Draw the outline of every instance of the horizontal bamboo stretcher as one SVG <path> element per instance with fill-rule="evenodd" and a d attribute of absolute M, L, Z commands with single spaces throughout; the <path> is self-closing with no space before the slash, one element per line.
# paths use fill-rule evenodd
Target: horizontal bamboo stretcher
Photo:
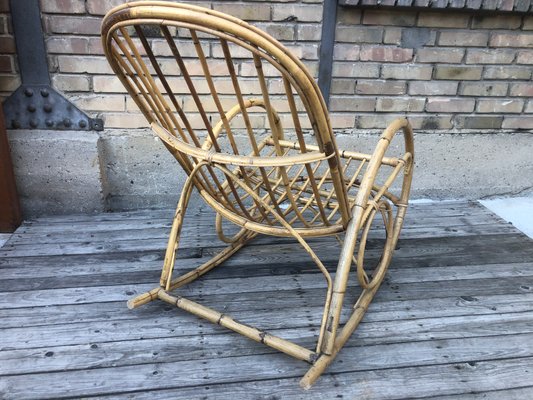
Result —
<path fill-rule="evenodd" d="M 277 41 L 262 31 L 238 19 L 222 13 L 192 5 L 157 1 L 144 1 L 122 5 L 113 9 L 105 16 L 102 27 L 102 41 L 109 63 L 152 129 L 188 176 L 183 186 L 171 229 L 159 284 L 153 289 L 128 301 L 128 308 L 134 308 L 158 299 L 313 365 L 301 381 L 302 388 L 309 388 L 334 359 L 361 321 L 385 275 L 400 233 L 407 207 L 412 177 L 414 148 L 412 130 L 406 119 L 396 119 L 384 130 L 372 154 L 338 149 L 331 127 L 326 106 L 314 79 L 302 63 Z M 176 290 L 200 277 L 228 259 L 258 234 L 292 237 L 298 241 L 324 276 L 325 284 L 324 307 L 316 346 L 312 351 L 176 294 Z M 215 226 L 219 238 L 229 246 L 197 268 L 177 277 L 173 274 L 184 217 L 193 190 L 197 190 L 205 202 L 217 212 Z M 337 235 L 341 250 L 334 279 L 305 239 L 326 235 Z M 370 229 L 378 214 L 385 232 L 383 255 L 373 270 L 365 265 L 364 256 Z M 349 275 L 353 268 L 362 290 L 349 318 L 341 325 L 340 317 Z M 400 154 L 390 156 L 390 143 L 398 132 L 403 132 L 404 146 Z M 223 232 L 223 219 L 240 227 L 239 232 L 230 238 Z M 242 82 L 260 89 L 250 97 Z M 258 117 L 263 118 L 261 128 L 256 127 Z M 221 90 L 221 76 L 227 85 Z"/>

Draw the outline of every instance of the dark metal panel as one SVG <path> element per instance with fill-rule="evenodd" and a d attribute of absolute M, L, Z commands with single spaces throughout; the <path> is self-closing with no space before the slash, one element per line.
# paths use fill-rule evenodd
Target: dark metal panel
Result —
<path fill-rule="evenodd" d="M 338 0 L 338 4 L 342 6 L 351 7 L 367 8 L 408 9 L 412 11 L 417 11 L 427 9 L 434 11 L 476 11 L 476 14 L 504 14 L 525 14 L 533 10 L 533 0 L 512 0 L 508 1 L 496 0 L 389 0 Z"/>
<path fill-rule="evenodd" d="M 323 11 L 322 30 L 320 50 L 318 85 L 329 108 L 329 99 L 332 76 L 333 57 L 333 53 L 335 37 L 335 31 L 337 15 L 337 0 L 324 0 L 323 7 Z"/>
<path fill-rule="evenodd" d="M 19 68 L 22 80 L 26 84 L 50 84 L 49 72 L 43 35 L 39 4 L 39 0 L 10 0 L 10 6 L 13 28 L 17 50 L 17 56 Z"/>
<path fill-rule="evenodd" d="M 61 94 L 51 87 L 47 57 L 42 28 L 39 0 L 10 0 L 12 22 L 17 50 L 17 57 L 22 81 L 22 85 L 6 99 L 3 106 L 7 128 L 13 129 L 38 129 L 61 130 L 103 130 L 103 120 L 98 118 L 91 118 L 72 103 Z"/>

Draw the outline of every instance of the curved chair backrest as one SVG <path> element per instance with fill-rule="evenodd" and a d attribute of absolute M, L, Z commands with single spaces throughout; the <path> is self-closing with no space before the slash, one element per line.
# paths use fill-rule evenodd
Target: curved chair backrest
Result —
<path fill-rule="evenodd" d="M 234 173 L 253 189 L 288 222 L 301 222 L 304 228 L 340 224 L 345 226 L 349 219 L 349 209 L 338 153 L 324 101 L 316 84 L 304 65 L 276 40 L 260 30 L 236 18 L 212 10 L 190 5 L 157 1 L 124 4 L 110 11 L 105 17 L 102 28 L 102 39 L 106 55 L 114 71 L 152 127 L 189 175 L 201 160 L 208 162 L 196 177 L 195 184 L 205 198 L 241 218 L 270 225 L 280 225 L 273 219 L 248 195 L 221 169 L 213 168 L 211 163 L 238 166 Z M 332 193 L 324 200 L 320 194 L 325 192 Z M 312 211 L 315 215 L 304 217 L 305 211 Z"/>

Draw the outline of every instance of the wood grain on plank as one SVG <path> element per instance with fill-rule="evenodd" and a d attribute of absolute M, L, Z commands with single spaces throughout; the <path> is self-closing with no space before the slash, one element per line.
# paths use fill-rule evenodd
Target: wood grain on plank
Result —
<path fill-rule="evenodd" d="M 95 396 L 105 398 L 234 398 L 267 397 L 274 393 L 283 393 L 282 399 L 310 399 L 326 395 L 377 399 L 422 397 L 446 400 L 493 398 L 519 399 L 533 397 L 533 389 L 523 383 L 531 381 L 533 300 L 533 242 L 477 203 L 465 202 L 416 204 L 409 210 L 406 225 L 387 278 L 359 329 L 321 380 L 310 392 L 301 392 L 296 382 L 306 369 L 306 365 L 159 302 L 131 311 L 125 309 L 124 301 L 156 284 L 171 210 L 152 210 L 95 216 L 49 217 L 24 223 L 0 256 L 0 375 L 0 398 L 50 398 Z M 279 238 L 257 238 L 224 265 L 179 291 L 202 303 L 225 311 L 244 321 L 309 346 L 319 327 L 324 280 L 295 243 Z M 199 264 L 220 250 L 212 234 L 200 235 L 212 226 L 213 214 L 191 213 L 196 222 L 189 225 L 177 269 L 184 271 Z M 326 262 L 328 269 L 335 270 L 338 246 L 330 237 L 310 241 L 313 248 Z M 374 235 L 367 252 L 369 263 L 378 259 L 383 239 Z M 359 290 L 352 280 L 347 298 L 354 299 Z M 77 224 L 88 227 L 85 231 L 75 234 Z M 172 379 L 176 370 L 185 371 L 179 379 Z"/>

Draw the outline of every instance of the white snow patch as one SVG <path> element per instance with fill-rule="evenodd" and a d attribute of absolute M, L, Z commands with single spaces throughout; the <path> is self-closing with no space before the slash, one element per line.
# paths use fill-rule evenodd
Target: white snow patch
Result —
<path fill-rule="evenodd" d="M 518 229 L 531 238 L 533 238 L 533 197 L 516 197 L 514 198 L 507 198 L 484 200 L 480 200 L 480 203 L 502 218 L 511 223 Z"/>

